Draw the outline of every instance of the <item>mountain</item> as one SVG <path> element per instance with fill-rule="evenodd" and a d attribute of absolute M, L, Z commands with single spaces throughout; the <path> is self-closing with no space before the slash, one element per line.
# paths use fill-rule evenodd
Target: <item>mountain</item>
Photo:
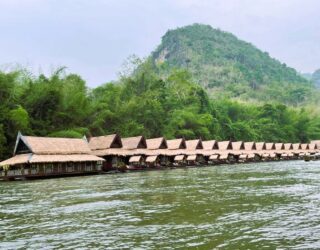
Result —
<path fill-rule="evenodd" d="M 305 102 L 312 93 L 313 86 L 309 81 L 300 75 L 295 69 L 291 68 L 275 59 L 271 58 L 267 52 L 263 52 L 251 44 L 241 40 L 230 33 L 215 29 L 208 25 L 197 24 L 187 26 L 167 31 L 163 37 L 161 43 L 150 57 L 159 74 L 166 77 L 173 69 L 178 68 L 187 69 L 192 75 L 194 80 L 201 85 L 213 96 L 225 96 L 234 98 L 258 100 L 261 101 L 278 101 L 283 103 L 296 105 Z"/>

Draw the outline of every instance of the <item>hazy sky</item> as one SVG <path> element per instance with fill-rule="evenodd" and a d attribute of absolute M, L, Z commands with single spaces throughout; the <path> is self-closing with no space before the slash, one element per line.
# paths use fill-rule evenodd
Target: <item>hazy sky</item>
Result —
<path fill-rule="evenodd" d="M 240 38 L 252 43 L 272 56 L 301 72 L 311 72 L 320 67 L 320 0 L 161 0 L 8 0 L 0 0 L 0 65 L 2 69 L 7 69 L 16 64 L 26 66 L 36 73 L 43 72 L 48 72 L 59 66 L 67 66 L 70 71 L 80 74 L 91 87 L 115 79 L 124 61 L 129 55 L 135 54 L 141 57 L 147 56 L 160 42 L 162 37 L 167 30 L 197 22 L 207 24 L 235 34 Z"/>

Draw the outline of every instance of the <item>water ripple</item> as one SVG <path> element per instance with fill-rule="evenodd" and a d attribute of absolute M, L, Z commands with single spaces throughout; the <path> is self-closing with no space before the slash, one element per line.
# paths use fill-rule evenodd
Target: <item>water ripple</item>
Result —
<path fill-rule="evenodd" d="M 228 165 L 205 168 L 179 169 L 168 171 L 157 171 L 125 174 L 66 178 L 25 182 L 0 183 L 0 249 L 160 249 L 289 249 L 320 249 L 320 166 L 318 162 L 293 161 L 255 164 Z"/>

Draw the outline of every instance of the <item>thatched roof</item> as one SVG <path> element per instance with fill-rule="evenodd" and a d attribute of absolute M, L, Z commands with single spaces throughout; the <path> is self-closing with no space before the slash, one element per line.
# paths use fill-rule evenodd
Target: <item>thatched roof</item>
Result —
<path fill-rule="evenodd" d="M 163 137 L 158 137 L 160 138 L 156 138 L 148 139 L 146 140 L 147 148 L 147 149 L 151 150 L 158 149 L 164 149 L 168 148 L 166 139 Z"/>
<path fill-rule="evenodd" d="M 284 150 L 285 148 L 284 143 L 275 143 L 275 149 L 278 150 Z"/>
<path fill-rule="evenodd" d="M 168 149 L 172 150 L 181 149 L 186 149 L 186 143 L 184 138 L 181 138 L 177 139 L 167 140 L 167 143 Z"/>
<path fill-rule="evenodd" d="M 149 156 L 162 155 L 168 155 L 168 151 L 169 152 L 171 151 L 167 149 L 158 149 L 154 150 L 144 149 L 140 149 L 136 150 L 136 151 L 143 155 Z"/>
<path fill-rule="evenodd" d="M 60 155 L 46 155 L 26 154 L 18 154 L 11 158 L 2 162 L 0 162 L 0 166 L 4 166 L 8 165 L 10 166 L 22 164 L 41 163 L 52 163 L 71 162 L 92 162 L 105 161 L 104 159 L 96 156 L 94 155 L 88 154 L 64 155 L 66 154 Z"/>
<path fill-rule="evenodd" d="M 284 149 L 287 150 L 293 150 L 293 144 L 291 143 L 285 143 L 284 145 Z"/>
<path fill-rule="evenodd" d="M 225 160 L 228 159 L 229 155 L 229 153 L 221 153 L 219 156 L 220 161 L 221 160 Z"/>
<path fill-rule="evenodd" d="M 195 161 L 197 157 L 197 155 L 188 155 L 187 158 L 188 161 Z"/>
<path fill-rule="evenodd" d="M 255 143 L 256 149 L 257 150 L 259 151 L 266 150 L 266 143 L 264 142 L 257 142 Z"/>
<path fill-rule="evenodd" d="M 317 146 L 317 149 L 320 149 L 320 140 L 314 140 L 309 143 L 314 144 L 318 145 Z"/>
<path fill-rule="evenodd" d="M 4 161 L 0 162 L 0 167 L 5 166 L 10 166 L 17 165 L 21 164 L 28 163 L 30 158 L 32 157 L 32 154 L 18 154 L 20 155 L 15 155 L 15 156 Z"/>
<path fill-rule="evenodd" d="M 144 136 L 138 136 L 136 137 L 122 138 L 122 141 L 123 149 L 130 149 L 130 150 L 134 149 L 143 148 L 147 148 L 146 140 L 145 140 Z"/>
<path fill-rule="evenodd" d="M 135 152 L 135 154 L 139 154 L 148 156 L 157 155 L 165 155 L 165 151 L 166 153 L 167 149 L 151 149 L 153 150 L 149 149 L 138 149 L 134 150 L 129 150 Z"/>
<path fill-rule="evenodd" d="M 219 141 L 218 144 L 218 149 L 221 150 L 230 150 L 234 149 L 232 147 L 232 143 L 229 141 Z"/>
<path fill-rule="evenodd" d="M 86 155 L 83 154 L 79 155 L 33 155 L 31 159 L 28 161 L 31 163 L 45 163 L 64 162 L 88 162 L 93 161 L 91 162 L 100 161 L 104 161 L 104 159 L 96 156 L 94 155 Z"/>
<path fill-rule="evenodd" d="M 258 149 L 256 147 L 256 143 L 254 142 L 245 142 L 244 145 L 244 149 L 247 151 L 254 150 Z"/>
<path fill-rule="evenodd" d="M 162 149 L 158 150 L 137 149 L 124 149 L 120 148 L 118 149 L 114 148 L 116 149 L 97 150 L 93 151 L 93 154 L 99 156 L 124 156 L 143 155 L 158 155 L 162 154 L 163 150 Z"/>
<path fill-rule="evenodd" d="M 182 161 L 187 157 L 184 155 L 177 155 L 174 157 L 174 161 Z"/>
<path fill-rule="evenodd" d="M 188 152 L 184 149 L 179 149 L 177 150 L 162 150 L 164 151 L 160 153 L 163 155 L 171 156 L 182 155 L 186 155 L 187 153 Z"/>
<path fill-rule="evenodd" d="M 99 156 L 106 156 L 110 155 L 117 156 L 125 156 L 128 150 L 125 150 L 121 148 L 109 148 L 111 149 L 94 150 L 92 152 L 94 155 Z"/>
<path fill-rule="evenodd" d="M 39 163 L 69 162 L 96 161 L 104 161 L 104 159 L 98 157 L 92 154 L 86 139 L 62 138 L 39 137 L 31 136 L 23 136 L 20 132 L 17 137 L 14 153 L 15 156 L 7 160 L 1 162 L 0 166 L 10 165 L 9 166 L 22 164 Z"/>
<path fill-rule="evenodd" d="M 244 144 L 244 142 L 242 141 L 238 141 L 236 142 L 232 142 L 232 149 L 235 150 L 244 150 L 245 149 Z"/>
<path fill-rule="evenodd" d="M 213 155 L 211 155 L 209 156 L 209 160 L 217 160 L 219 157 L 219 155 L 217 154 Z"/>
<path fill-rule="evenodd" d="M 120 136 L 116 134 L 112 134 L 112 135 L 101 136 L 95 137 L 90 138 L 89 145 L 90 149 L 93 150 L 98 150 L 114 148 L 121 148 L 122 146 L 122 144 Z"/>
<path fill-rule="evenodd" d="M 202 140 L 200 139 L 197 139 L 193 140 L 187 140 L 186 143 L 187 150 L 190 150 L 203 149 Z"/>
<path fill-rule="evenodd" d="M 88 143 L 85 139 L 63 138 L 38 137 L 30 136 L 24 136 L 19 133 L 16 142 L 14 153 L 15 154 L 31 153 L 38 154 L 54 155 L 57 154 L 61 155 L 78 154 L 91 154 L 91 151 L 89 147 Z"/>
<path fill-rule="evenodd" d="M 131 163 L 140 162 L 142 160 L 142 156 L 140 155 L 136 156 L 134 156 L 130 157 L 129 162 Z"/>
<path fill-rule="evenodd" d="M 300 150 L 301 148 L 301 144 L 299 143 L 294 143 L 293 145 L 292 143 L 293 150 Z"/>
<path fill-rule="evenodd" d="M 275 143 L 266 143 L 266 150 L 275 150 L 276 148 L 275 147 Z"/>
<path fill-rule="evenodd" d="M 309 144 L 307 144 L 303 143 L 305 144 L 301 144 L 301 149 L 304 150 L 308 150 L 309 148 Z"/>
<path fill-rule="evenodd" d="M 314 143 L 310 143 L 309 146 L 309 150 L 314 150 L 318 149 L 317 144 Z"/>
<path fill-rule="evenodd" d="M 218 148 L 218 144 L 216 140 L 211 140 L 207 141 L 202 141 L 203 149 L 206 150 L 217 150 Z"/>
<path fill-rule="evenodd" d="M 194 154 L 206 156 L 209 156 L 213 154 L 216 154 L 220 151 L 216 150 L 205 150 L 199 149 L 201 150 L 193 150 L 187 151 L 187 154 Z"/>
<path fill-rule="evenodd" d="M 153 163 L 157 161 L 158 157 L 157 155 L 155 156 L 149 156 L 146 158 L 146 162 Z"/>

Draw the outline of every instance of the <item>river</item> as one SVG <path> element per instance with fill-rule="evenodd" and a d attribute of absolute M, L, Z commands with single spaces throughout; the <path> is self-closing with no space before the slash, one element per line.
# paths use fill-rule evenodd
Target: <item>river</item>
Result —
<path fill-rule="evenodd" d="M 0 249 L 175 249 L 263 249 L 288 248 L 292 249 L 311 248 L 320 248 L 320 162 L 289 161 L 268 163 L 233 165 L 225 165 L 209 167 L 117 174 L 15 182 L 0 182 Z"/>

